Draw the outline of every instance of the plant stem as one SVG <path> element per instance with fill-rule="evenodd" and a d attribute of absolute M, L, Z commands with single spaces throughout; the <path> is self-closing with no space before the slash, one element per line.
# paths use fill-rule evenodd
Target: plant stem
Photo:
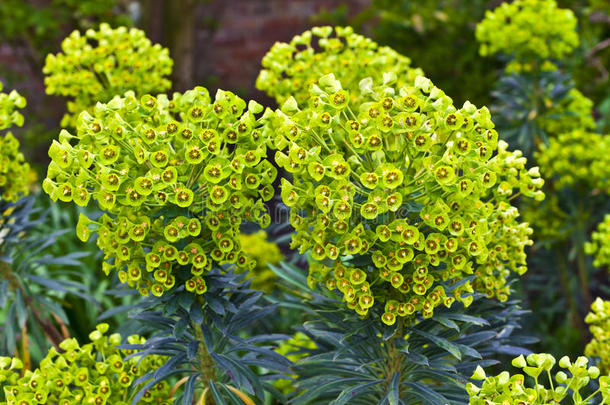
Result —
<path fill-rule="evenodd" d="M 559 250 L 557 253 L 558 261 L 560 285 L 567 302 L 569 310 L 572 327 L 578 330 L 582 341 L 585 333 L 585 328 L 579 313 L 577 304 L 569 286 L 569 274 L 567 265 L 564 257 Z"/>

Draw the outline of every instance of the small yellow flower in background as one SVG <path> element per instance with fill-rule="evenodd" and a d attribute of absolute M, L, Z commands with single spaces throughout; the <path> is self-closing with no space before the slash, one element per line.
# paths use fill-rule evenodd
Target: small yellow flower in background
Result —
<path fill-rule="evenodd" d="M 269 264 L 276 265 L 280 263 L 284 257 L 276 243 L 268 241 L 268 235 L 263 229 L 255 233 L 240 235 L 240 242 L 242 247 L 242 251 L 249 258 L 256 262 L 256 266 L 251 269 L 247 277 L 252 279 L 252 288 L 258 290 L 269 292 L 275 288 L 275 284 L 276 275 L 268 266 Z"/>

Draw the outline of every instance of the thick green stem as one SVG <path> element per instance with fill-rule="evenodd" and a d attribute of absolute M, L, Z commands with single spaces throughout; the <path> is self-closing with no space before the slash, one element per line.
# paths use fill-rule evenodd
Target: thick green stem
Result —
<path fill-rule="evenodd" d="M 583 247 L 579 246 L 577 253 L 577 265 L 583 299 L 585 308 L 589 308 L 592 303 L 592 298 L 590 290 L 588 270 L 586 264 Z"/>
<path fill-rule="evenodd" d="M 387 355 L 384 379 L 385 380 L 384 384 L 386 388 L 386 393 L 389 389 L 389 386 L 393 375 L 397 372 L 401 372 L 403 358 L 403 354 L 396 348 L 396 339 L 403 339 L 403 323 L 404 319 L 401 317 L 397 319 L 398 325 L 395 334 L 387 341 Z"/>
<path fill-rule="evenodd" d="M 578 330 L 581 340 L 585 333 L 585 328 L 579 313 L 576 301 L 569 286 L 569 273 L 567 264 L 563 255 L 558 251 L 557 253 L 559 269 L 559 278 L 560 284 L 563 294 L 565 297 L 568 305 L 572 328 L 573 327 Z"/>

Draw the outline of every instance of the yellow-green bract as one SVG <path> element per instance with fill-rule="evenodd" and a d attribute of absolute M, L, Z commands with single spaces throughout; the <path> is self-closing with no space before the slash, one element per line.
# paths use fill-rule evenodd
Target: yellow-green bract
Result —
<path fill-rule="evenodd" d="M 593 264 L 598 267 L 605 266 L 610 266 L 610 214 L 606 214 L 602 222 L 598 225 L 596 230 L 591 234 L 591 241 L 584 244 L 585 254 L 593 255 L 594 259 Z"/>
<path fill-rule="evenodd" d="M 553 179 L 554 185 L 557 189 L 568 186 L 583 186 L 590 190 L 596 189 L 606 193 L 610 192 L 610 137 L 603 135 L 583 130 L 576 130 L 571 132 L 560 134 L 549 139 L 549 145 L 542 144 L 539 151 L 535 155 L 544 178 Z"/>
<path fill-rule="evenodd" d="M 372 77 L 378 81 L 382 79 L 382 74 L 391 74 L 396 76 L 399 85 L 412 85 L 416 77 L 423 74 L 421 69 L 410 67 L 411 60 L 388 47 L 380 46 L 370 39 L 355 33 L 351 27 L 315 27 L 294 37 L 289 43 L 275 43 L 262 60 L 263 67 L 256 81 L 257 88 L 264 91 L 280 104 L 290 97 L 294 97 L 300 105 L 310 97 L 310 87 L 323 75 L 333 72 L 344 87 L 352 89 L 351 98 L 355 98 L 359 81 L 366 77 Z"/>
<path fill-rule="evenodd" d="M 560 59 L 571 52 L 580 42 L 576 31 L 577 19 L 571 10 L 558 8 L 555 0 L 517 0 L 511 3 L 503 3 L 492 11 L 487 11 L 484 20 L 477 25 L 476 32 L 477 41 L 481 42 L 480 53 L 484 56 L 502 53 L 513 57 L 517 60 L 526 62 L 551 58 Z"/>
<path fill-rule="evenodd" d="M 81 346 L 75 339 L 68 339 L 59 344 L 59 350 L 51 348 L 36 370 L 22 370 L 23 364 L 18 358 L 0 357 L 0 384 L 3 388 L 0 398 L 7 405 L 44 404 L 70 405 L 79 404 L 104 405 L 129 405 L 135 392 L 130 385 L 145 374 L 162 366 L 167 360 L 164 356 L 152 355 L 144 357 L 125 357 L 136 352 L 132 350 L 122 350 L 115 348 L 122 343 L 120 334 L 106 335 L 108 324 L 101 324 L 89 336 L 92 342 Z M 163 405 L 168 405 L 173 402 L 170 396 L 171 388 L 168 383 L 162 381 L 150 388 L 144 395 L 143 401 Z M 133 335 L 126 340 L 131 344 L 143 344 L 146 339 Z"/>
<path fill-rule="evenodd" d="M 138 97 L 148 93 L 162 92 L 170 88 L 172 83 L 166 78 L 172 72 L 173 62 L 169 55 L 169 50 L 157 44 L 153 45 L 143 31 L 133 28 L 120 27 L 115 29 L 104 23 L 96 30 L 87 30 L 83 36 L 79 31 L 72 32 L 62 43 L 62 52 L 55 55 L 49 54 L 43 69 L 47 93 L 69 97 L 70 101 L 67 104 L 68 113 L 64 117 L 61 124 L 64 127 L 76 127 L 79 112 L 86 110 L 91 110 L 97 102 L 108 102 L 116 95 L 121 95 L 130 90 L 135 92 Z"/>
<path fill-rule="evenodd" d="M 589 329 L 593 337 L 591 341 L 586 345 L 584 355 L 591 357 L 596 357 L 600 360 L 598 364 L 601 371 L 604 374 L 610 375 L 610 301 L 603 300 L 598 297 L 591 306 L 591 310 L 585 318 L 585 322 L 589 325 Z"/>
<path fill-rule="evenodd" d="M 295 228 L 292 245 L 302 253 L 311 252 L 309 284 L 323 283 L 330 290 L 338 289 L 349 307 L 364 316 L 375 301 L 385 303 L 384 323 L 393 324 L 397 317 L 421 312 L 426 317 L 432 316 L 434 308 L 443 304 L 449 306 L 456 298 L 469 305 L 473 288 L 505 301 L 509 292 L 506 280 L 512 270 L 522 275 L 526 270 L 524 247 L 531 244 L 529 226 L 518 221 L 519 211 L 509 203 L 518 194 L 540 200 L 545 196 L 539 189 L 543 183 L 536 168 L 526 169 L 526 160 L 519 151 L 508 152 L 506 143 L 499 141 L 488 110 L 466 103 L 460 110 L 454 107 L 451 99 L 424 77 L 416 78 L 413 86 L 398 87 L 395 77 L 386 74 L 382 83 L 368 78 L 361 81 L 353 110 L 348 103 L 352 89 L 346 89 L 332 74 L 320 78 L 310 91 L 312 96 L 306 104 L 300 105 L 290 97 L 276 113 L 268 129 L 276 150 L 276 163 L 292 175 L 292 180 L 282 179 L 282 200 L 291 208 L 290 222 Z M 474 275 L 474 282 L 453 283 Z"/>
<path fill-rule="evenodd" d="M 591 404 L 593 399 L 598 404 L 610 404 L 610 376 L 600 376 L 600 370 L 594 366 L 588 366 L 588 358 L 580 356 L 573 362 L 566 356 L 562 357 L 558 363 L 563 370 L 552 375 L 551 372 L 557 362 L 549 353 L 531 354 L 526 357 L 522 355 L 512 361 L 512 366 L 523 370 L 524 374 L 517 374 L 511 375 L 506 370 L 495 376 L 487 376 L 479 365 L 471 378 L 475 380 L 483 380 L 481 387 L 469 382 L 466 387 L 470 398 L 469 405 L 493 405 L 516 404 L 539 405 L 554 403 L 568 403 L 563 401 L 568 398 L 572 399 L 569 403 L 577 405 Z M 584 392 L 579 392 L 588 384 L 590 380 L 599 378 L 599 388 L 587 397 Z M 527 382 L 528 376 L 534 384 Z M 548 379 L 547 385 L 542 383 Z"/>
<path fill-rule="evenodd" d="M 213 102 L 203 86 L 183 93 L 174 93 L 172 99 L 162 94 L 157 97 L 146 95 L 139 99 L 128 93 L 125 97 L 116 97 L 106 104 L 97 103 L 92 115 L 85 111 L 80 115 L 75 135 L 64 130 L 48 150 L 52 161 L 42 188 L 54 199 L 86 206 L 92 198 L 105 214 L 94 222 L 82 215 L 77 228 L 78 237 L 85 241 L 93 230 L 98 234 L 97 245 L 105 251 L 104 273 L 117 270 L 120 280 L 138 289 L 144 295 L 161 295 L 178 281 L 185 284 L 187 290 L 202 294 L 207 289 L 203 276 L 214 263 L 251 267 L 256 264 L 242 253 L 239 238 L 241 222 L 245 221 L 267 226 L 271 220 L 263 203 L 274 196 L 273 182 L 278 171 L 267 160 L 266 131 L 262 131 L 262 121 L 254 115 L 261 112 L 263 107 L 253 101 L 249 104 L 232 93 L 219 90 Z"/>
<path fill-rule="evenodd" d="M 0 199 L 6 201 L 15 202 L 21 197 L 28 194 L 29 190 L 28 178 L 31 170 L 29 164 L 19 150 L 19 142 L 9 131 L 7 134 L 0 136 Z M 27 101 L 14 90 L 9 93 L 0 92 L 0 131 L 9 128 L 13 125 L 19 126 L 23 125 L 24 118 L 18 110 L 24 108 Z M 2 83 L 0 83 L 0 91 L 2 90 Z"/>

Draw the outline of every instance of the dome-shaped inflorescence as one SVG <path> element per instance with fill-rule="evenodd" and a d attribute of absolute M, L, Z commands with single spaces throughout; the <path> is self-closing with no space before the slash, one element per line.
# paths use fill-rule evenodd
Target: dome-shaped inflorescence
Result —
<path fill-rule="evenodd" d="M 420 69 L 410 67 L 411 60 L 388 47 L 380 46 L 370 39 L 355 33 L 351 27 L 336 27 L 333 32 L 333 27 L 314 27 L 314 28 L 294 37 L 290 43 L 275 43 L 262 60 L 263 67 L 256 81 L 257 88 L 264 91 L 280 104 L 292 95 L 300 105 L 309 97 L 311 85 L 315 83 L 320 76 L 333 72 L 345 88 L 358 89 L 358 82 L 367 76 L 380 81 L 382 73 L 393 72 L 399 79 L 399 85 L 412 85 L 415 78 L 423 73 Z M 355 91 L 350 97 L 356 97 Z"/>
<path fill-rule="evenodd" d="M 598 267 L 607 266 L 610 268 L 610 214 L 606 214 L 602 222 L 598 224 L 596 229 L 591 236 L 591 241 L 585 243 L 584 248 L 586 253 L 594 256 L 593 265 Z"/>
<path fill-rule="evenodd" d="M 244 220 L 265 226 L 271 221 L 263 203 L 274 195 L 272 184 L 278 172 L 266 159 L 267 149 L 260 121 L 255 115 L 263 109 L 255 102 L 246 103 L 234 94 L 219 90 L 213 102 L 205 88 L 198 87 L 183 94 L 175 93 L 170 101 L 164 94 L 157 97 L 146 95 L 139 100 L 129 94 L 124 98 L 116 97 L 107 104 L 97 104 L 92 115 L 87 112 L 81 113 L 75 136 L 63 131 L 48 151 L 52 159 L 43 188 L 53 198 L 86 206 L 92 198 L 105 214 L 94 222 L 82 215 L 76 232 L 85 241 L 93 229 L 98 233 L 97 244 L 105 253 L 104 271 L 117 270 L 121 281 L 138 288 L 141 293 L 159 295 L 174 285 L 176 279 L 185 282 L 187 290 L 201 294 L 207 290 L 202 275 L 215 263 L 228 263 L 243 267 L 254 265 L 241 251 L 239 240 L 240 225 Z M 171 270 L 176 267 L 185 268 L 179 272 Z"/>
<path fill-rule="evenodd" d="M 85 109 L 92 109 L 97 102 L 107 102 L 116 95 L 121 95 L 130 90 L 135 92 L 137 96 L 165 91 L 171 87 L 171 83 L 167 77 L 172 72 L 173 62 L 169 55 L 169 50 L 157 44 L 153 45 L 143 31 L 134 28 L 130 29 L 123 27 L 113 29 L 107 24 L 101 24 L 98 30 L 89 29 L 83 36 L 79 31 L 74 31 L 62 43 L 62 53 L 48 55 L 43 70 L 45 74 L 45 84 L 47 93 L 69 97 L 68 113 L 62 121 L 62 126 L 75 127 L 78 114 Z"/>
<path fill-rule="evenodd" d="M 23 155 L 19 150 L 19 142 L 10 131 L 6 134 L 0 136 L 0 200 L 15 202 L 21 197 L 28 194 L 29 190 L 28 180 L 31 171 L 29 163 L 25 159 Z M 2 83 L 0 83 L 0 130 L 7 129 L 14 125 L 19 126 L 23 125 L 24 117 L 18 110 L 24 108 L 27 101 L 14 90 L 9 93 L 1 92 L 2 88 Z"/>
<path fill-rule="evenodd" d="M 481 43 L 480 52 L 483 56 L 501 53 L 514 57 L 519 60 L 561 59 L 579 45 L 577 30 L 577 19 L 573 12 L 569 9 L 558 8 L 555 0 L 517 0 L 511 3 L 503 3 L 492 11 L 487 11 L 483 20 L 476 27 L 476 38 Z"/>
<path fill-rule="evenodd" d="M 157 355 L 141 356 L 131 356 L 135 351 L 116 349 L 121 343 L 121 336 L 117 334 L 106 335 L 108 324 L 100 324 L 89 336 L 92 342 L 81 346 L 75 339 L 68 339 L 59 344 L 59 349 L 51 348 L 36 370 L 23 370 L 23 363 L 17 358 L 0 357 L 0 380 L 4 390 L 0 394 L 0 400 L 4 399 L 3 404 L 11 405 L 34 404 L 46 404 L 69 405 L 75 404 L 110 405 L 127 405 L 131 403 L 131 398 L 137 390 L 132 390 L 132 384 L 146 374 L 160 367 L 167 361 L 166 357 Z M 152 386 L 144 395 L 142 402 L 168 405 L 173 402 L 170 395 L 171 387 L 167 382 L 162 381 Z M 145 339 L 136 335 L 128 337 L 127 342 L 131 344 L 144 344 Z"/>
<path fill-rule="evenodd" d="M 595 357 L 599 358 L 598 366 L 603 374 L 610 375 L 610 301 L 603 300 L 598 297 L 591 306 L 591 311 L 585 316 L 585 322 L 589 325 L 589 329 L 593 338 L 585 347 L 585 355 L 591 357 Z"/>
<path fill-rule="evenodd" d="M 610 192 L 610 136 L 603 135 L 582 130 L 576 130 L 571 132 L 561 134 L 550 139 L 548 145 L 540 144 L 540 149 L 535 155 L 541 171 L 547 179 L 553 179 L 556 189 L 568 186 L 584 186 L 591 190 L 596 189 L 606 192 Z"/>
<path fill-rule="evenodd" d="M 291 208 L 290 220 L 296 231 L 291 244 L 301 252 L 310 252 L 312 259 L 309 278 L 311 284 L 321 283 L 331 290 L 338 289 L 349 307 L 364 315 L 377 301 L 385 304 L 384 322 L 392 324 L 396 318 L 418 312 L 431 317 L 435 307 L 444 304 L 449 306 L 456 298 L 469 305 L 473 288 L 505 300 L 509 291 L 506 280 L 512 270 L 520 274 L 526 271 L 524 247 L 531 243 L 529 226 L 517 220 L 519 213 L 509 202 L 518 195 L 540 199 L 545 197 L 539 189 L 543 183 L 536 168 L 526 170 L 526 160 L 519 151 L 508 152 L 506 143 L 499 141 L 487 108 L 478 109 L 468 102 L 459 110 L 452 105 L 452 100 L 426 78 L 417 77 L 414 86 L 398 87 L 387 74 L 383 84 L 367 78 L 360 83 L 359 105 L 354 110 L 347 105 L 350 95 L 332 74 L 322 77 L 312 89 L 314 97 L 300 108 L 292 97 L 277 112 L 270 128 L 277 150 L 276 163 L 292 174 L 292 180 L 282 179 L 282 200 Z"/>

